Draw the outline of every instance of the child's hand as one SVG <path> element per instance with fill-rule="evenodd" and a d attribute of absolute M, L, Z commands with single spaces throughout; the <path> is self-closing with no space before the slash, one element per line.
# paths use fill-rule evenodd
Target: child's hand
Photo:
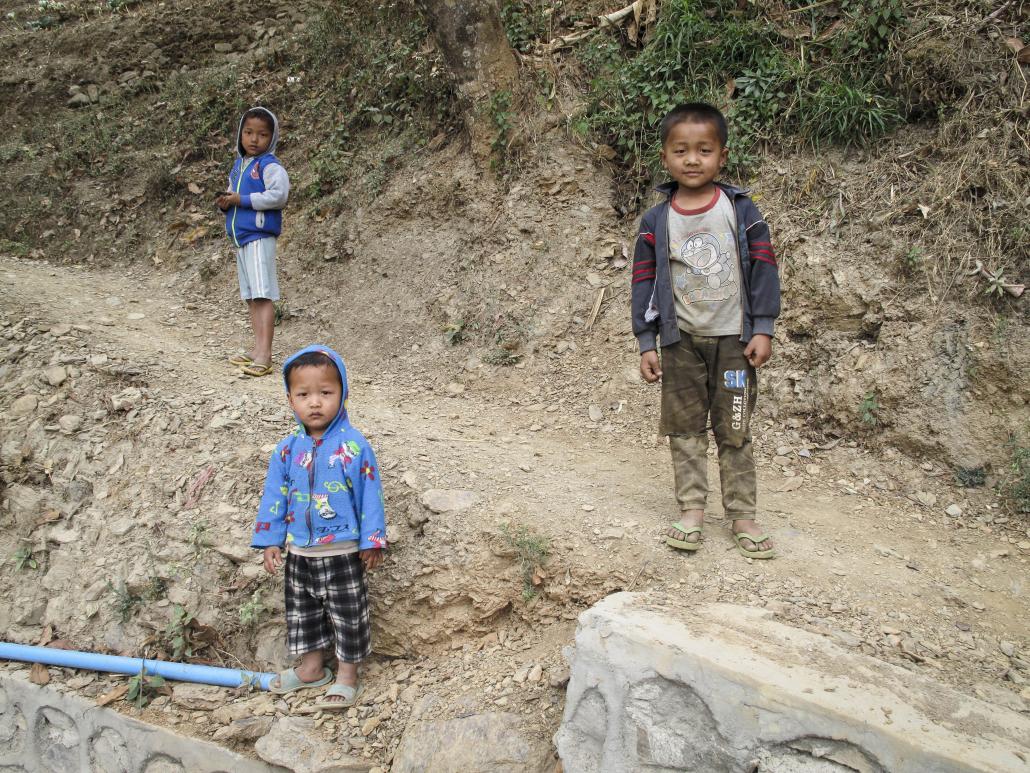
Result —
<path fill-rule="evenodd" d="M 640 371 L 643 378 L 647 383 L 654 383 L 660 380 L 662 376 L 662 372 L 658 355 L 654 349 L 643 353 L 641 356 Z"/>
<path fill-rule="evenodd" d="M 744 356 L 754 368 L 758 368 L 765 364 L 771 357 L 771 337 L 764 334 L 754 334 L 744 351 Z"/>
<path fill-rule="evenodd" d="M 234 192 L 229 194 L 228 192 L 220 195 L 216 200 L 217 205 L 223 212 L 234 206 L 239 206 L 241 202 L 240 195 Z"/>
<path fill-rule="evenodd" d="M 366 570 L 370 571 L 382 565 L 384 559 L 383 550 L 376 548 L 363 550 L 359 551 L 359 556 L 363 563 Z"/>
<path fill-rule="evenodd" d="M 281 548 L 277 546 L 271 546 L 264 549 L 263 554 L 263 565 L 265 570 L 270 574 L 274 574 L 278 567 L 282 565 L 283 561 Z"/>

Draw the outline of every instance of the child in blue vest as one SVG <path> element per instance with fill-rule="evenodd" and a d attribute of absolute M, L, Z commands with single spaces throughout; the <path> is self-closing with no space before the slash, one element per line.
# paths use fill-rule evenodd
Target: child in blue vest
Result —
<path fill-rule="evenodd" d="M 255 340 L 251 352 L 234 355 L 228 360 L 249 376 L 263 376 L 272 373 L 272 345 L 275 313 L 274 302 L 280 298 L 276 272 L 276 239 L 282 229 L 282 210 L 287 202 L 289 191 L 289 178 L 282 164 L 274 154 L 279 138 L 279 126 L 276 116 L 266 108 L 254 107 L 245 112 L 240 121 L 237 135 L 235 163 L 230 174 L 228 190 L 217 198 L 217 205 L 226 215 L 226 231 L 237 250 L 237 266 L 241 297 L 248 305 L 250 321 Z"/>
<path fill-rule="evenodd" d="M 335 682 L 315 707 L 334 711 L 353 705 L 359 695 L 358 664 L 371 653 L 371 633 L 366 572 L 380 566 L 386 546 L 384 502 L 376 458 L 365 437 L 350 424 L 346 408 L 348 391 L 345 366 L 337 353 L 325 346 L 312 345 L 287 358 L 283 370 L 288 401 L 297 418 L 297 429 L 279 443 L 272 455 L 251 543 L 252 547 L 263 550 L 263 567 L 272 574 L 285 562 L 285 597 L 288 649 L 291 654 L 300 657 L 300 665 L 282 672 L 270 683 L 271 692 L 282 693 L 324 685 L 333 680 L 330 670 L 324 666 L 324 651 L 334 649 L 339 664 Z"/>

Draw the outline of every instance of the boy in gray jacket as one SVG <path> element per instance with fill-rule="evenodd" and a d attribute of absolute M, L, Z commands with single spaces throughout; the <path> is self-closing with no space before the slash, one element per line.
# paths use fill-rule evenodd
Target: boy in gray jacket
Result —
<path fill-rule="evenodd" d="M 635 250 L 632 283 L 632 322 L 641 352 L 641 374 L 649 384 L 662 380 L 661 433 L 669 436 L 681 518 L 666 532 L 666 543 L 686 551 L 699 550 L 707 495 L 707 424 L 710 416 L 718 450 L 724 509 L 741 555 L 761 560 L 774 556 L 773 544 L 755 522 L 757 491 L 750 427 L 757 396 L 757 369 L 770 359 L 774 320 L 781 310 L 778 271 L 767 225 L 746 191 L 715 181 L 728 157 L 726 121 L 720 111 L 704 103 L 677 105 L 661 122 L 662 161 L 673 180 L 657 189 L 669 198 L 643 214 Z M 662 354 L 656 353 L 660 337 Z"/>

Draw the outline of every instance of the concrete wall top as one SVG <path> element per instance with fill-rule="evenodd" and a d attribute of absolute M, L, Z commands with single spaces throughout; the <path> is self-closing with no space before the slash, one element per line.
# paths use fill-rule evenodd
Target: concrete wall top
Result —
<path fill-rule="evenodd" d="M 1030 719 L 1020 714 L 962 694 L 923 675 L 841 648 L 829 639 L 779 623 L 765 610 L 722 604 L 686 607 L 678 601 L 621 592 L 605 599 L 580 616 L 565 715 L 556 742 L 568 773 L 600 768 L 609 773 L 646 769 L 723 771 L 856 770 L 874 773 L 987 772 L 1030 772 Z"/>

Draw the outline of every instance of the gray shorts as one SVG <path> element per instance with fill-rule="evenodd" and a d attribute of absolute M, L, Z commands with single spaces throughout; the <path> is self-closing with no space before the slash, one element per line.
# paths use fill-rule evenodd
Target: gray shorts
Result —
<path fill-rule="evenodd" d="M 237 266 L 241 300 L 261 299 L 279 300 L 280 296 L 276 273 L 276 238 L 270 237 L 250 242 L 237 250 Z"/>

